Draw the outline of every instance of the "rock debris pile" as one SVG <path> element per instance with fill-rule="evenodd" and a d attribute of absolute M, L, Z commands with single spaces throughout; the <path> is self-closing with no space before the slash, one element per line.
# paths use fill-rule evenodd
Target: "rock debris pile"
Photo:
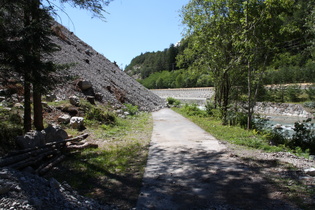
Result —
<path fill-rule="evenodd" d="M 137 105 L 140 110 L 149 111 L 153 111 L 161 108 L 165 106 L 165 101 L 144 87 L 119 68 L 115 62 L 113 63 L 107 59 L 81 40 L 71 32 L 57 22 L 54 27 L 58 33 L 51 39 L 62 49 L 54 54 L 51 59 L 56 63 L 69 65 L 69 69 L 61 74 L 61 78 L 64 80 L 64 84 L 59 85 L 53 92 L 59 99 L 65 99 L 74 94 L 73 87 L 68 83 L 73 83 L 73 81 L 78 80 L 77 86 L 81 89 L 85 96 L 93 97 L 97 100 L 108 103 L 116 106 L 120 104 L 127 103 Z"/>
<path fill-rule="evenodd" d="M 66 183 L 60 183 L 54 179 L 47 180 L 38 176 L 22 172 L 7 168 L 2 168 L 0 171 L 0 209 L 26 209 L 30 210 L 35 209 L 77 209 L 75 210 L 84 209 L 114 209 L 115 207 L 100 204 L 94 200 L 81 196 Z"/>

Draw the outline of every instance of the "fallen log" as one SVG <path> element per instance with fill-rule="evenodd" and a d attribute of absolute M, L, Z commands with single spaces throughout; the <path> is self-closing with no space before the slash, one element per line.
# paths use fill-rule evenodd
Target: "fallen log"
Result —
<path fill-rule="evenodd" d="M 17 156 L 25 153 L 30 154 L 32 154 L 33 151 L 36 151 L 40 149 L 52 147 L 59 144 L 62 145 L 63 145 L 68 142 L 76 141 L 80 141 L 85 139 L 90 135 L 87 133 L 85 133 L 76 137 L 63 140 L 62 141 L 50 142 L 42 146 L 40 146 L 32 148 L 21 150 L 10 152 L 7 156 L 3 158 L 3 160 L 9 158 L 14 157 L 12 156 Z M 1 162 L 1 158 L 0 161 L 0 167 L 2 167 Z"/>
<path fill-rule="evenodd" d="M 98 145 L 96 144 L 92 144 L 87 142 L 81 145 L 70 145 L 66 147 L 66 150 L 77 150 L 89 148 L 98 148 Z"/>
<path fill-rule="evenodd" d="M 0 167 L 2 167 L 10 165 L 26 159 L 30 157 L 36 156 L 42 153 L 44 153 L 52 149 L 48 148 L 42 148 L 37 150 L 26 152 L 28 153 L 24 153 L 17 155 L 8 157 L 1 159 L 0 160 Z"/>
<path fill-rule="evenodd" d="M 16 169 L 22 169 L 28 166 L 34 165 L 39 163 L 41 161 L 46 157 L 50 155 L 55 155 L 61 152 L 57 150 L 52 150 L 54 151 L 48 151 L 45 153 L 41 154 L 37 156 L 30 157 L 25 160 L 21 161 L 11 165 L 8 165 L 8 167 Z"/>
<path fill-rule="evenodd" d="M 58 156 L 57 156 L 51 160 L 47 163 L 36 170 L 36 173 L 42 175 L 46 173 L 52 168 L 64 159 L 65 159 L 66 156 L 64 155 L 60 155 Z"/>
<path fill-rule="evenodd" d="M 85 139 L 89 136 L 88 132 L 73 138 L 66 139 L 61 141 L 51 142 L 41 146 L 33 148 L 17 151 L 12 152 L 8 155 L 6 157 L 0 158 L 0 167 L 10 167 L 16 169 L 21 169 L 25 168 L 29 166 L 33 167 L 36 173 L 41 175 L 46 173 L 53 167 L 60 162 L 67 156 L 62 153 L 74 150 L 79 150 L 89 148 L 97 148 L 98 146 L 97 144 L 93 144 L 85 142 L 80 142 Z"/>

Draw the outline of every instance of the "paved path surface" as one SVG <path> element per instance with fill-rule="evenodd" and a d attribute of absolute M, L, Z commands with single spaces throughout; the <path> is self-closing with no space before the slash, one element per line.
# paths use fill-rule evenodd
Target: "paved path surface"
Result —
<path fill-rule="evenodd" d="M 137 205 L 137 209 L 293 209 L 288 204 L 283 201 L 273 198 L 275 191 L 270 191 L 271 186 L 255 172 L 229 156 L 224 145 L 220 144 L 215 138 L 190 121 L 180 115 L 169 109 L 163 109 L 153 113 L 154 126 L 148 160 L 143 182 L 143 186 L 140 193 Z"/>

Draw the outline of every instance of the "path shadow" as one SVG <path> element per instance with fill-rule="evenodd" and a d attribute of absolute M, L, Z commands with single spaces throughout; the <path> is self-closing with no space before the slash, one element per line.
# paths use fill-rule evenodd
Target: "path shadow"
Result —
<path fill-rule="evenodd" d="M 143 182 L 143 186 L 138 200 L 137 209 L 297 209 L 286 201 L 272 196 L 276 191 L 269 182 L 261 177 L 259 170 L 248 167 L 236 159 L 229 156 L 229 154 L 223 151 L 208 151 L 201 149 L 194 149 L 187 146 L 182 146 L 175 148 L 169 148 L 162 146 L 153 146 L 150 151 L 150 158 L 147 164 L 146 174 Z M 271 160 L 269 164 L 275 164 Z M 268 162 L 265 166 L 268 167 Z"/>

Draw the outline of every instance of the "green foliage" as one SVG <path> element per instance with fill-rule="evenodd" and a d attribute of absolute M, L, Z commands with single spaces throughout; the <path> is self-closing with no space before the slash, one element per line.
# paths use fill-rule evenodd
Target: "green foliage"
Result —
<path fill-rule="evenodd" d="M 306 102 L 305 101 L 304 106 L 308 108 L 315 109 L 315 101 L 311 101 L 313 102 Z"/>
<path fill-rule="evenodd" d="M 212 79 L 209 74 L 207 74 L 204 72 L 197 72 L 184 70 L 182 69 L 183 70 L 167 71 L 157 72 L 152 74 L 148 77 L 142 80 L 139 80 L 140 83 L 146 87 L 150 89 L 171 88 L 178 88 L 199 87 L 207 87 L 212 86 Z"/>
<path fill-rule="evenodd" d="M 269 144 L 278 146 L 281 145 L 286 145 L 288 141 L 288 136 L 280 130 L 278 129 L 271 129 L 273 130 L 265 131 L 264 134 L 265 138 L 269 141 Z"/>
<path fill-rule="evenodd" d="M 312 86 L 305 90 L 308 96 L 309 101 L 310 100 L 314 100 L 315 98 L 315 85 L 312 85 Z"/>
<path fill-rule="evenodd" d="M 181 101 L 177 99 L 170 97 L 169 97 L 165 100 L 167 100 L 167 104 L 172 107 L 179 107 L 181 105 Z"/>
<path fill-rule="evenodd" d="M 86 112 L 86 118 L 89 120 L 93 120 L 106 124 L 115 124 L 117 120 L 116 114 L 108 109 L 103 109 L 98 107 L 94 107 L 92 108 Z"/>
<path fill-rule="evenodd" d="M 312 154 L 315 154 L 315 128 L 313 124 L 308 124 L 306 120 L 305 122 L 296 122 L 294 125 L 294 129 L 295 133 L 293 134 L 292 139 L 289 144 L 291 148 L 301 147 L 300 148 L 304 151 L 308 149 Z"/>
<path fill-rule="evenodd" d="M 11 111 L 3 109 L 0 109 L 0 155 L 9 151 L 15 149 L 16 145 L 15 144 L 15 138 L 23 134 L 23 128 L 22 119 L 20 115 L 17 110 L 13 110 Z"/>
<path fill-rule="evenodd" d="M 173 108 L 173 109 L 191 120 L 199 126 L 211 134 L 216 138 L 224 141 L 253 148 L 262 149 L 262 150 L 275 152 L 276 151 L 282 151 L 284 148 L 279 148 L 272 146 L 270 146 L 268 141 L 261 135 L 256 132 L 249 130 L 245 130 L 238 126 L 223 126 L 221 120 L 216 118 L 207 116 L 204 114 L 198 115 L 200 114 L 190 114 L 191 109 L 177 108 Z"/>
<path fill-rule="evenodd" d="M 125 72 L 129 75 L 131 76 L 140 74 L 142 79 L 146 78 L 150 75 L 157 72 L 166 71 L 172 71 L 177 69 L 176 62 L 176 57 L 180 48 L 175 46 L 172 43 L 169 48 L 164 49 L 164 51 L 150 52 L 145 53 L 138 56 L 133 59 L 132 60 L 130 64 L 125 68 Z"/>
<path fill-rule="evenodd" d="M 126 108 L 123 110 L 126 111 L 132 116 L 135 115 L 139 112 L 139 110 L 138 106 L 135 106 L 131 104 L 124 104 Z"/>
<path fill-rule="evenodd" d="M 102 125 L 94 125 L 91 127 L 86 127 L 89 133 L 98 140 L 99 149 L 87 149 L 79 153 L 69 155 L 60 165 L 60 170 L 53 170 L 46 176 L 53 177 L 60 182 L 66 181 L 77 191 L 81 194 L 97 199 L 105 203 L 109 203 L 113 201 L 113 196 L 120 203 L 124 203 L 125 208 L 127 201 L 130 201 L 128 209 L 132 208 L 135 204 L 141 187 L 141 182 L 146 164 L 151 135 L 153 126 L 152 117 L 150 113 L 140 113 L 134 117 L 124 119 L 118 118 L 119 122 L 116 126 Z M 121 194 L 121 186 L 127 186 L 133 190 L 133 195 L 121 196 L 116 196 Z M 100 189 L 103 193 L 95 193 L 95 189 Z M 131 200 L 129 196 L 134 196 Z M 103 196 L 105 194 L 110 196 Z"/>
<path fill-rule="evenodd" d="M 213 116 L 214 115 L 214 111 L 215 107 L 214 103 L 210 101 L 207 101 L 205 105 L 206 112 L 209 116 Z"/>
<path fill-rule="evenodd" d="M 189 116 L 198 116 L 203 117 L 201 116 L 206 116 L 206 112 L 200 109 L 199 109 L 197 104 L 185 104 L 181 109 Z"/>

